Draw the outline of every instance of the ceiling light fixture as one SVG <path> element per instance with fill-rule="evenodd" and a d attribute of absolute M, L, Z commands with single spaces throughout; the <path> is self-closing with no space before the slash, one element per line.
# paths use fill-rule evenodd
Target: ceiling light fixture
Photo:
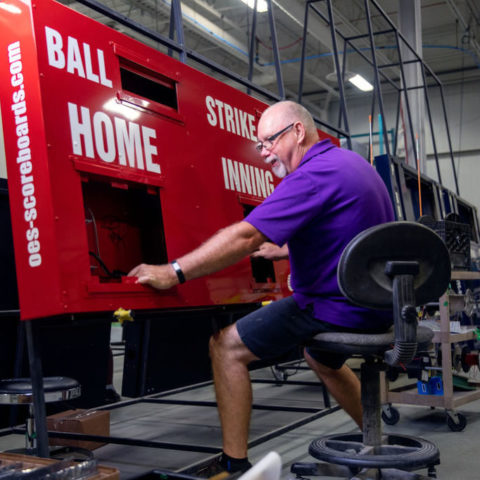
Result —
<path fill-rule="evenodd" d="M 268 11 L 268 6 L 266 1 L 264 0 L 257 0 L 257 12 L 259 13 L 263 13 L 267 11 Z M 255 0 L 240 0 L 244 3 L 250 8 L 253 9 L 254 7 Z"/>
<path fill-rule="evenodd" d="M 359 74 L 349 77 L 347 80 L 360 90 L 365 92 L 372 91 L 374 87 L 373 86 L 372 84 Z"/>

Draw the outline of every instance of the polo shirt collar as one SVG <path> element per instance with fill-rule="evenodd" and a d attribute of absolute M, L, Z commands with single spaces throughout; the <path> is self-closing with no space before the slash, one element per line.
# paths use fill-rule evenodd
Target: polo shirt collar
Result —
<path fill-rule="evenodd" d="M 331 141 L 331 140 L 327 138 L 318 142 L 310 148 L 304 156 L 302 160 L 299 165 L 299 167 L 304 164 L 310 160 L 315 156 L 321 154 L 325 152 L 334 146 Z"/>

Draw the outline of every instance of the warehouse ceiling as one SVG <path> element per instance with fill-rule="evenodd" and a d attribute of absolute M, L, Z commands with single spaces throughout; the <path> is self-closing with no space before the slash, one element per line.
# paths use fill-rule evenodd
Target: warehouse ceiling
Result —
<path fill-rule="evenodd" d="M 427 84 L 435 84 L 436 78 L 446 85 L 480 80 L 480 2 L 476 0 L 422 0 L 421 4 L 421 56 L 435 77 L 427 72 L 425 79 Z M 395 35 L 383 12 L 397 28 L 406 13 L 399 13 L 399 2 L 408 0 L 378 0 L 376 4 L 368 0 L 369 13 L 363 0 L 332 0 L 333 16 L 337 30 L 341 35 L 336 36 L 339 51 L 343 52 L 345 45 L 341 36 L 349 38 L 359 37 L 346 46 L 347 72 L 359 73 L 373 84 L 375 72 L 365 57 L 371 62 L 372 57 L 368 35 L 368 18 L 370 18 L 374 35 L 376 58 L 382 74 L 380 78 L 383 88 L 395 90 L 392 85 L 400 85 L 401 72 L 398 66 L 400 60 Z M 182 20 L 186 48 L 243 77 L 248 77 L 253 10 L 240 0 L 183 0 L 181 4 Z M 319 1 L 314 4 L 316 11 L 310 9 L 305 46 L 305 67 L 301 100 L 319 116 L 326 111 L 330 103 L 339 98 L 339 89 L 334 67 L 331 30 L 317 12 L 327 15 L 326 1 Z M 298 99 L 306 1 L 301 0 L 271 0 L 285 97 Z M 281 94 L 275 60 L 274 38 L 271 31 L 268 12 L 258 13 L 254 43 L 253 82 L 277 96 Z M 169 37 L 171 0 L 94 0 L 164 37 Z M 165 46 L 136 32 L 77 1 L 63 0 L 63 3 L 162 51 L 167 51 Z M 186 62 L 233 85 L 233 81 L 189 57 Z M 366 94 L 345 82 L 345 96 L 352 99 Z M 409 52 L 402 49 L 402 59 L 406 60 Z M 410 31 L 415 29 L 410 23 Z"/>

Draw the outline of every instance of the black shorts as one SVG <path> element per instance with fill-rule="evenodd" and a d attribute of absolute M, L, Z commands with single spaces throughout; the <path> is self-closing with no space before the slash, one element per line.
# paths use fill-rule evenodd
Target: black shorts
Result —
<path fill-rule="evenodd" d="M 321 321 L 313 317 L 312 311 L 308 308 L 303 310 L 299 308 L 292 296 L 271 303 L 239 319 L 236 324 L 240 337 L 249 350 L 259 358 L 263 360 L 271 359 L 286 353 L 299 345 L 305 345 L 315 335 L 322 332 L 340 331 L 351 332 L 357 332 L 361 330 L 348 328 Z M 318 362 L 330 368 L 339 369 L 349 356 L 332 352 L 322 351 L 307 347 L 308 353 Z"/>

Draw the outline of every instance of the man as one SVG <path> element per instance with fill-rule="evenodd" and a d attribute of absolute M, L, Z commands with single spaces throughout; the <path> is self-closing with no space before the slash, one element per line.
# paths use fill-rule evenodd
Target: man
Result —
<path fill-rule="evenodd" d="M 340 293 L 336 277 L 337 264 L 344 247 L 358 233 L 371 226 L 395 219 L 386 187 L 373 168 L 357 154 L 336 147 L 328 140 L 319 141 L 318 133 L 311 116 L 303 106 L 286 100 L 267 108 L 259 121 L 257 150 L 276 175 L 284 178 L 271 195 L 242 221 L 221 230 L 199 247 L 171 264 L 158 266 L 140 265 L 129 273 L 138 277 L 138 282 L 159 289 L 169 288 L 183 281 L 210 274 L 231 265 L 250 254 L 263 256 L 273 259 L 289 256 L 294 296 L 272 303 L 242 318 L 210 339 L 210 351 L 223 438 L 223 453 L 216 467 L 232 472 L 248 469 L 247 446 L 252 397 L 248 366 L 253 360 L 273 358 L 306 341 L 318 332 L 338 329 L 385 330 L 391 323 L 391 318 L 382 312 L 373 312 L 350 304 Z M 354 373 L 344 364 L 345 359 L 342 355 L 322 354 L 305 349 L 304 354 L 308 363 L 343 408 L 361 426 L 360 384 Z"/>

